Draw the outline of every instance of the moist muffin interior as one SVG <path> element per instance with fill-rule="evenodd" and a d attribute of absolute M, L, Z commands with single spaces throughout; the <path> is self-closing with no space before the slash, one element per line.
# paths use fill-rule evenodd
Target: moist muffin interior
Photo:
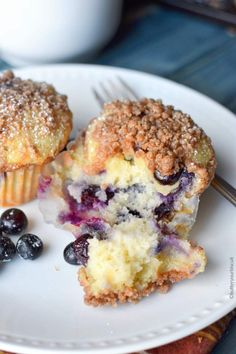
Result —
<path fill-rule="evenodd" d="M 135 158 L 131 161 L 127 161 L 122 155 L 112 157 L 107 161 L 105 170 L 96 175 L 87 175 L 82 170 L 83 148 L 79 146 L 80 156 L 72 168 L 59 170 L 52 177 L 41 177 L 39 193 L 40 207 L 47 221 L 53 222 L 58 226 L 70 230 L 81 244 L 81 253 L 80 262 L 86 269 L 86 273 L 80 272 L 80 283 L 89 283 L 89 292 L 93 294 L 93 299 L 87 302 L 97 305 L 96 295 L 100 299 L 98 303 L 102 303 L 100 294 L 105 290 L 120 293 L 124 287 L 142 291 L 157 279 L 157 274 L 161 275 L 169 272 L 182 270 L 186 271 L 185 277 L 191 277 L 204 270 L 206 261 L 204 251 L 199 248 L 192 247 L 190 242 L 186 239 L 195 219 L 198 205 L 199 197 L 191 194 L 196 180 L 194 174 L 183 170 L 174 184 L 162 185 L 149 170 L 141 158 Z M 107 299 L 106 295 L 101 297 Z"/>
<path fill-rule="evenodd" d="M 134 158 L 131 163 L 120 156 L 111 158 L 107 161 L 106 168 L 102 173 L 94 176 L 85 175 L 82 170 L 79 164 L 73 170 L 70 176 L 63 181 L 62 192 L 67 202 L 67 208 L 61 211 L 57 217 L 57 222 L 64 224 L 68 223 L 77 227 L 73 231 L 77 237 L 84 232 L 90 232 L 92 220 L 99 221 L 100 224 L 104 224 L 104 229 L 108 225 L 113 226 L 134 217 L 153 221 L 156 227 L 171 232 L 176 232 L 179 236 L 186 237 L 194 221 L 198 205 L 199 196 L 191 195 L 190 191 L 194 183 L 194 174 L 183 170 L 178 180 L 172 185 L 163 185 L 155 179 L 154 175 L 150 172 L 141 158 Z"/>

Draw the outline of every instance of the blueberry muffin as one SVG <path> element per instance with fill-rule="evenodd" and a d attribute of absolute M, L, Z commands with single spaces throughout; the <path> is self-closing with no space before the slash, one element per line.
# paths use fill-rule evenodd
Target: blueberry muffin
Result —
<path fill-rule="evenodd" d="M 99 117 L 91 122 L 86 131 L 79 136 L 76 141 L 49 166 L 42 177 L 39 190 L 40 206 L 46 220 L 71 231 L 76 237 L 74 248 L 79 262 L 82 266 L 79 271 L 79 281 L 84 286 L 86 303 L 94 305 L 112 304 L 129 301 L 134 302 L 156 290 L 165 291 L 174 283 L 187 278 L 191 278 L 205 269 L 206 257 L 203 249 L 193 244 L 188 238 L 190 229 L 195 221 L 200 195 L 207 187 L 213 178 L 216 164 L 214 151 L 211 142 L 202 129 L 197 126 L 188 115 L 176 110 L 171 106 L 164 106 L 160 100 L 144 99 L 138 102 L 122 102 L 118 101 L 105 105 L 104 110 Z"/>
<path fill-rule="evenodd" d="M 57 93 L 53 86 L 44 83 L 40 83 L 29 80 L 24 80 L 15 77 L 11 71 L 7 71 L 0 76 L 0 186 L 0 205 L 5 206 L 10 206 L 22 204 L 34 198 L 37 193 L 39 175 L 44 165 L 53 159 L 63 149 L 67 142 L 72 126 L 72 115 L 68 107 L 66 97 Z"/>

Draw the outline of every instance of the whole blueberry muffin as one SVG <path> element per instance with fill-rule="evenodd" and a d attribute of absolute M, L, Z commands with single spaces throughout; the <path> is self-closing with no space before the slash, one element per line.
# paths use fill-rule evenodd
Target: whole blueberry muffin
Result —
<path fill-rule="evenodd" d="M 72 126 L 72 115 L 68 107 L 66 96 L 58 94 L 53 86 L 44 83 L 40 83 L 29 80 L 23 80 L 14 76 L 11 71 L 6 71 L 0 77 L 0 186 L 0 205 L 4 206 L 17 205 L 24 203 L 34 198 L 37 194 L 38 182 L 38 178 L 44 165 L 53 159 L 63 149 L 67 142 Z"/>
<path fill-rule="evenodd" d="M 206 257 L 203 249 L 193 244 L 188 238 L 189 232 L 195 220 L 200 195 L 207 187 L 213 178 L 216 164 L 214 151 L 211 142 L 202 129 L 198 127 L 188 115 L 176 110 L 171 106 L 164 106 L 160 100 L 144 99 L 138 102 L 122 102 L 118 101 L 105 105 L 104 110 L 98 118 L 92 121 L 85 132 L 79 136 L 75 142 L 50 165 L 41 180 L 39 192 L 40 206 L 46 220 L 73 232 L 76 238 L 74 249 L 79 262 L 82 266 L 79 272 L 79 281 L 84 286 L 86 303 L 94 305 L 113 304 L 117 302 L 136 301 L 156 290 L 167 291 L 171 284 L 186 278 L 191 278 L 205 269 Z"/>

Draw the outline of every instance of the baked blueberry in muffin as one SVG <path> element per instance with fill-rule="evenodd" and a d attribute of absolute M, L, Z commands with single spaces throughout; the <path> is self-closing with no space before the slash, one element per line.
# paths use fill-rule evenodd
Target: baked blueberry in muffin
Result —
<path fill-rule="evenodd" d="M 195 220 L 200 194 L 207 188 L 213 177 L 216 165 L 214 152 L 210 140 L 201 128 L 196 125 L 188 115 L 176 110 L 171 106 L 164 106 L 160 100 L 144 99 L 138 102 L 122 102 L 118 101 L 105 105 L 104 110 L 98 118 L 92 121 L 85 132 L 79 136 L 75 142 L 50 165 L 41 180 L 39 191 L 40 207 L 46 220 L 71 231 L 76 237 L 78 263 L 82 265 L 79 272 L 79 281 L 84 286 L 86 303 L 94 305 L 112 304 L 129 301 L 134 302 L 156 290 L 165 291 L 174 283 L 187 278 L 191 278 L 205 269 L 206 257 L 203 249 L 191 243 L 188 239 L 189 232 Z"/>
<path fill-rule="evenodd" d="M 67 142 L 72 126 L 72 115 L 67 104 L 67 97 L 56 92 L 53 86 L 42 82 L 41 83 L 30 80 L 25 80 L 15 77 L 11 71 L 7 71 L 0 76 L 0 205 L 5 206 L 22 204 L 34 198 L 37 194 L 38 182 L 38 178 L 42 169 L 45 164 L 53 159 L 63 149 Z"/>

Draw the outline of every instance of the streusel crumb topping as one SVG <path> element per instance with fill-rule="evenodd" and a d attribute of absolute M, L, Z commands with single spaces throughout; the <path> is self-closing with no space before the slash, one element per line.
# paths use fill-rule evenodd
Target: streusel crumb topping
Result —
<path fill-rule="evenodd" d="M 143 157 L 147 160 L 148 167 L 153 171 L 157 170 L 164 175 L 169 175 L 177 171 L 181 167 L 188 166 L 190 170 L 194 170 L 196 166 L 205 168 L 208 167 L 213 171 L 215 166 L 215 159 L 210 140 L 206 135 L 203 130 L 196 125 L 189 115 L 175 109 L 171 106 L 164 106 L 160 100 L 145 99 L 135 102 L 124 102 L 118 101 L 105 105 L 101 117 L 91 123 L 86 138 L 95 141 L 96 151 L 96 163 L 93 167 L 94 171 L 102 168 L 106 159 L 115 154 L 120 153 L 124 154 L 127 159 L 132 156 Z M 197 162 L 195 156 L 199 157 Z M 201 154 L 198 153 L 201 148 Z M 202 160 L 199 159 L 200 155 Z"/>

